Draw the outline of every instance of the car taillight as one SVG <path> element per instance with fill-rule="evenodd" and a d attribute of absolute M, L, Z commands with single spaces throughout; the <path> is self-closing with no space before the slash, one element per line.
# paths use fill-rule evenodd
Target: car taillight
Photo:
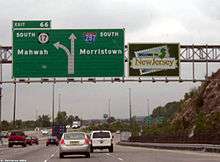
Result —
<path fill-rule="evenodd" d="M 61 139 L 60 144 L 63 145 L 65 144 L 64 139 Z"/>

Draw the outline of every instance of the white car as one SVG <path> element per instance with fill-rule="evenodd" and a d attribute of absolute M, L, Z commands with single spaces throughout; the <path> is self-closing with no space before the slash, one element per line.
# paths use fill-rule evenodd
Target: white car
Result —
<path fill-rule="evenodd" d="M 90 138 L 91 144 L 91 151 L 92 153 L 94 149 L 107 149 L 110 151 L 108 152 L 113 152 L 113 137 L 110 131 L 104 130 L 100 130 L 98 131 L 92 131 L 91 134 Z"/>
<path fill-rule="evenodd" d="M 90 141 L 86 133 L 82 132 L 71 132 L 67 133 L 64 133 L 61 138 L 59 148 L 59 157 L 62 158 L 64 157 L 64 155 L 78 154 L 82 154 L 86 156 L 88 158 L 90 158 Z"/>
<path fill-rule="evenodd" d="M 48 135 L 49 134 L 49 130 L 43 129 L 45 130 L 41 130 L 42 135 Z"/>

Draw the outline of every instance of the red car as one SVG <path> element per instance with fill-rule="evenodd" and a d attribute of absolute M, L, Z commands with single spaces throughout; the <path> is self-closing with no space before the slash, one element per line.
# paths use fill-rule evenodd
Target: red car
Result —
<path fill-rule="evenodd" d="M 31 136 L 27 136 L 26 139 L 26 143 L 30 145 L 32 145 L 32 137 Z"/>
<path fill-rule="evenodd" d="M 27 145 L 26 141 L 26 137 L 23 131 L 12 131 L 8 139 L 8 145 L 9 147 L 13 147 L 13 145 L 23 145 L 21 146 L 26 147 L 26 143 Z"/>
<path fill-rule="evenodd" d="M 46 145 L 47 146 L 51 144 L 53 145 L 57 145 L 58 146 L 59 145 L 59 141 L 57 137 L 55 136 L 49 136 L 47 140 Z"/>
<path fill-rule="evenodd" d="M 39 141 L 37 137 L 32 137 L 32 144 L 34 144 L 34 143 L 38 145 L 39 143 Z"/>

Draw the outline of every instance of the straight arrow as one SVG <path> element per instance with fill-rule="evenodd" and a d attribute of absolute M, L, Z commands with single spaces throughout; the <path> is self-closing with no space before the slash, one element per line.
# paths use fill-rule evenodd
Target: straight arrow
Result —
<path fill-rule="evenodd" d="M 69 38 L 71 42 L 71 54 L 74 55 L 75 54 L 74 51 L 74 46 L 76 45 L 74 45 L 76 38 L 76 36 L 72 33 Z"/>

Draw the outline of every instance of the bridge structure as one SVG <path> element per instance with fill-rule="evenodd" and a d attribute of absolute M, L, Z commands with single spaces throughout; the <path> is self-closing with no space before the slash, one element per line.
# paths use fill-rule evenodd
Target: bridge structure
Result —
<path fill-rule="evenodd" d="M 73 82 L 94 82 L 92 83 L 101 82 L 155 82 L 196 82 L 200 82 L 204 81 L 208 78 L 209 70 L 210 65 L 214 63 L 220 63 L 220 45 L 180 45 L 180 66 L 181 68 L 181 64 L 186 63 L 191 64 L 190 66 L 192 74 L 189 78 L 184 78 L 184 76 L 175 77 L 131 77 L 103 78 L 67 78 L 63 79 L 57 78 L 41 78 L 37 79 L 23 78 L 18 79 L 4 80 L 0 79 L 0 84 L 11 83 L 48 83 L 52 82 L 53 83 L 64 82 L 68 83 Z M 0 65 L 1 75 L 2 73 L 2 65 L 5 64 L 12 64 L 12 47 L 10 46 L 4 46 L 0 47 Z M 204 74 L 204 78 L 196 78 L 196 72 L 195 68 L 198 63 L 202 64 L 206 67 L 202 69 Z M 126 45 L 125 48 L 125 67 L 128 66 L 128 49 Z M 126 69 L 125 72 L 126 74 Z"/>

